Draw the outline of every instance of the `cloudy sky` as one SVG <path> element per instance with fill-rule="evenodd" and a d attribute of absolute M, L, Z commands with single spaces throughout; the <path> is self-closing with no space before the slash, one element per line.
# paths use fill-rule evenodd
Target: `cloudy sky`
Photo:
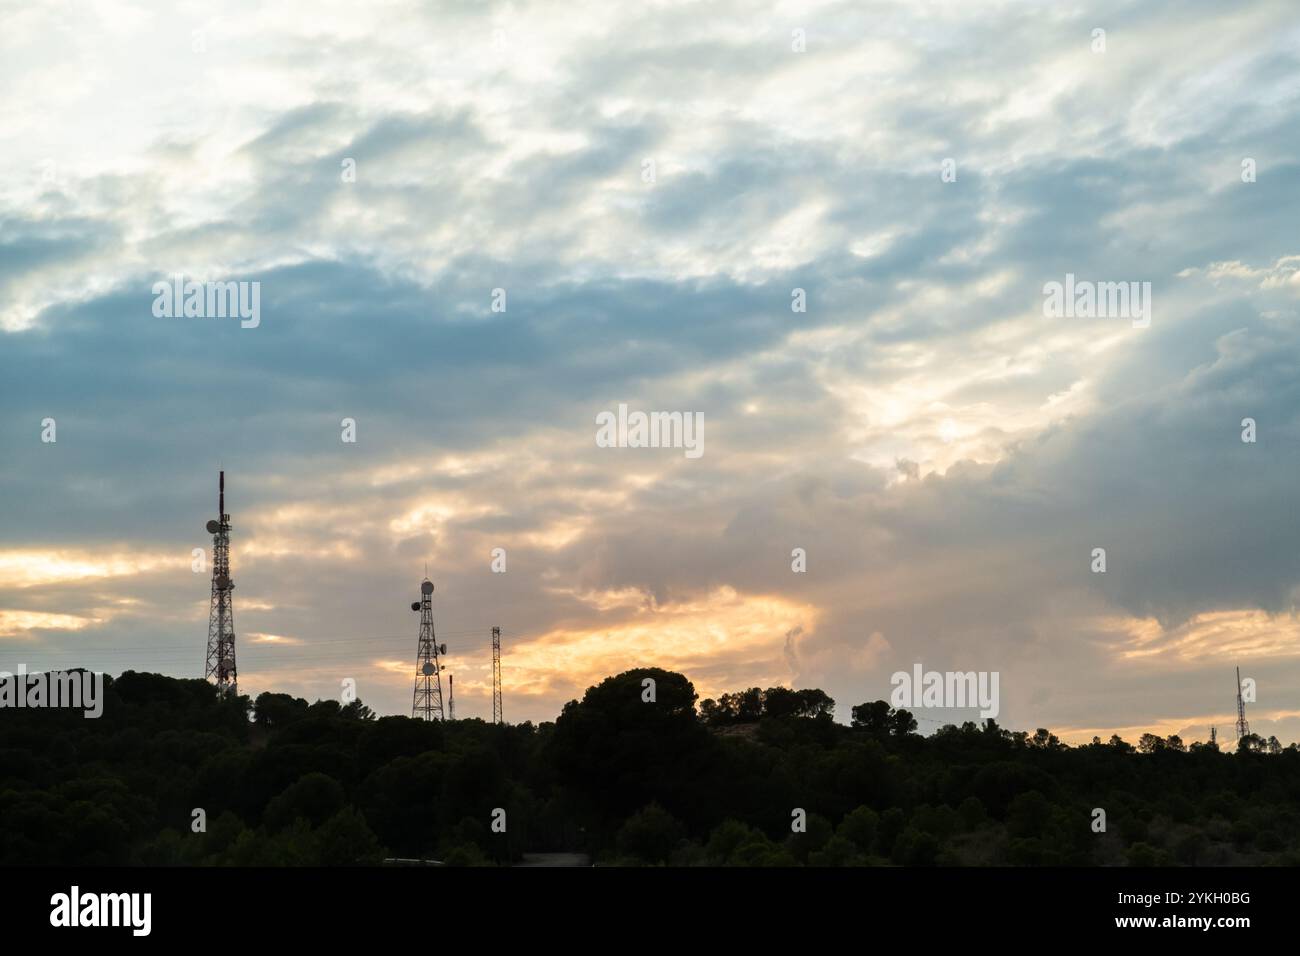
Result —
<path fill-rule="evenodd" d="M 226 469 L 241 691 L 336 697 L 345 677 L 381 713 L 409 713 L 418 622 L 410 610 L 427 562 L 461 716 L 490 716 L 489 627 L 503 628 L 506 718 L 545 720 L 601 676 L 650 663 L 686 672 L 702 695 L 773 683 L 826 689 L 840 708 L 887 696 L 896 669 L 999 671 L 1003 724 L 1083 739 L 1111 733 L 1231 734 L 1235 666 L 1258 683 L 1252 730 L 1300 738 L 1300 373 L 1300 27 L 1290 2 L 591 3 L 76 3 L 0 0 L 0 631 L 0 668 L 78 666 L 202 676 L 210 580 L 191 568 Z M 704 450 L 597 447 L 596 415 L 618 406 L 703 414 Z M 1071 273 L 1081 280 L 1152 283 L 1151 322 L 1044 315 L 1044 285 Z M 174 276 L 260 283 L 260 321 L 154 315 L 154 282 Z M 492 549 L 506 549 L 507 572 L 492 572 Z M 792 549 L 806 549 L 807 572 L 792 572 Z"/>

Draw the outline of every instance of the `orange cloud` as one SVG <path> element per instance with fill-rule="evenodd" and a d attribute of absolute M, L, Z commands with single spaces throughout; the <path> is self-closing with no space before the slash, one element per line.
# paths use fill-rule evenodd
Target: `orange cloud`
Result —
<path fill-rule="evenodd" d="M 46 550 L 0 550 L 0 586 L 28 588 L 74 581 L 130 576 L 191 566 L 191 554 L 144 553 L 123 551 L 106 554 L 96 551 Z"/>
<path fill-rule="evenodd" d="M 305 644 L 302 639 L 287 636 L 257 632 L 247 632 L 244 636 L 248 642 L 258 644 L 288 646 L 296 646 Z"/>
<path fill-rule="evenodd" d="M 1114 646 L 1122 660 L 1141 660 L 1168 658 L 1188 662 L 1209 658 L 1241 659 L 1271 657 L 1290 657 L 1300 655 L 1300 615 L 1270 615 L 1263 611 L 1251 609 L 1207 612 L 1196 616 L 1178 627 L 1166 629 L 1153 619 L 1123 618 L 1103 619 L 1103 628 L 1121 633 Z"/>
<path fill-rule="evenodd" d="M 0 610 L 0 637 L 6 638 L 19 637 L 32 637 L 31 632 L 37 630 L 52 630 L 73 631 L 101 623 L 100 619 L 74 615 L 18 610 Z"/>
<path fill-rule="evenodd" d="M 583 600 L 606 611 L 623 611 L 614 621 L 555 628 L 535 638 L 508 648 L 508 667 L 503 667 L 503 685 L 511 695 L 575 695 L 608 676 L 634 667 L 659 666 L 691 676 L 701 696 L 712 696 L 751 684 L 771 685 L 788 681 L 791 675 L 784 656 L 785 634 L 799 626 L 807 633 L 814 630 L 820 615 L 815 607 L 772 595 L 742 595 L 733 588 L 723 587 L 690 599 L 654 605 L 645 593 L 622 590 L 583 594 Z"/>

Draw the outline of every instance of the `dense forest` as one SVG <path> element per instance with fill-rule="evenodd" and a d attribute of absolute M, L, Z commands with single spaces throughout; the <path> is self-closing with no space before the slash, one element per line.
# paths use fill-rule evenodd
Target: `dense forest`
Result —
<path fill-rule="evenodd" d="M 432 722 L 373 715 L 361 702 L 307 701 L 280 694 L 222 699 L 207 682 L 131 672 L 105 681 L 104 716 L 85 720 L 78 710 L 0 711 L 0 861 L 5 864 L 270 865 L 380 864 L 386 857 L 439 861 L 448 865 L 504 865 L 536 852 L 585 852 L 599 865 L 855 866 L 866 865 L 1160 865 L 1300 864 L 1300 750 L 1246 737 L 1234 753 L 1146 734 L 1135 746 L 1119 739 L 1068 748 L 1045 729 L 1029 735 L 973 722 L 921 736 L 912 715 L 878 700 L 851 707 L 851 725 L 834 722 L 834 702 L 819 690 L 753 689 L 701 702 L 684 675 L 642 668 L 608 678 L 566 706 L 553 724 L 492 725 L 479 720 Z"/>

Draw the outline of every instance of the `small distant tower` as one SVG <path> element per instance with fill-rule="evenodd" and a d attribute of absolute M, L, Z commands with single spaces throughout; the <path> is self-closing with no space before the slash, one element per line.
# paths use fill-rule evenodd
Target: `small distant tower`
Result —
<path fill-rule="evenodd" d="M 1218 749 L 1217 740 L 1217 729 L 1213 724 L 1210 728 L 1210 746 L 1215 749 Z"/>
<path fill-rule="evenodd" d="M 1237 691 L 1236 695 L 1237 711 L 1236 733 L 1238 740 L 1249 733 L 1249 726 L 1245 714 L 1244 701 L 1242 696 L 1240 672 L 1239 667 L 1236 669 L 1237 683 Z"/>
<path fill-rule="evenodd" d="M 421 585 L 421 600 L 411 603 L 411 609 L 421 614 L 417 654 L 412 717 L 428 720 L 445 720 L 442 695 L 439 656 L 446 653 L 446 645 L 438 645 L 435 638 L 431 604 L 434 584 L 426 577 Z"/>
<path fill-rule="evenodd" d="M 204 677 L 215 681 L 218 690 L 223 694 L 238 694 L 232 598 L 233 584 L 230 576 L 229 555 L 230 516 L 224 512 L 224 470 L 219 475 L 219 506 L 218 519 L 206 522 L 206 530 L 213 535 L 213 556 L 209 629 Z"/>
<path fill-rule="evenodd" d="M 498 724 L 503 723 L 502 700 L 500 627 L 493 626 L 492 631 L 493 694 L 493 723 Z"/>
<path fill-rule="evenodd" d="M 455 712 L 454 691 L 454 675 L 449 675 L 449 688 L 448 711 L 448 720 L 456 720 Z"/>

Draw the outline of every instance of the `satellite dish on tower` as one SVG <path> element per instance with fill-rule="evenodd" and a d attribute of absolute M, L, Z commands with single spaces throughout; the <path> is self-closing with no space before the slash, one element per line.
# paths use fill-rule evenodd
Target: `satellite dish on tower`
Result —
<path fill-rule="evenodd" d="M 427 595 L 433 593 L 434 589 L 434 584 L 430 581 L 427 580 L 422 583 L 421 588 L 422 593 Z"/>
<path fill-rule="evenodd" d="M 435 673 L 435 666 L 430 662 L 425 662 L 422 668 L 422 673 L 426 676 L 430 676 Z"/>
<path fill-rule="evenodd" d="M 214 519 L 206 522 L 206 529 L 208 533 L 215 534 L 220 530 L 220 523 Z"/>
<path fill-rule="evenodd" d="M 411 602 L 411 611 L 420 611 L 420 602 Z"/>
<path fill-rule="evenodd" d="M 445 655 L 447 654 L 447 645 L 444 643 L 440 645 L 439 652 L 440 654 Z"/>
<path fill-rule="evenodd" d="M 217 576 L 216 583 L 219 590 L 227 590 L 230 586 L 230 578 L 226 575 L 222 574 Z"/>

